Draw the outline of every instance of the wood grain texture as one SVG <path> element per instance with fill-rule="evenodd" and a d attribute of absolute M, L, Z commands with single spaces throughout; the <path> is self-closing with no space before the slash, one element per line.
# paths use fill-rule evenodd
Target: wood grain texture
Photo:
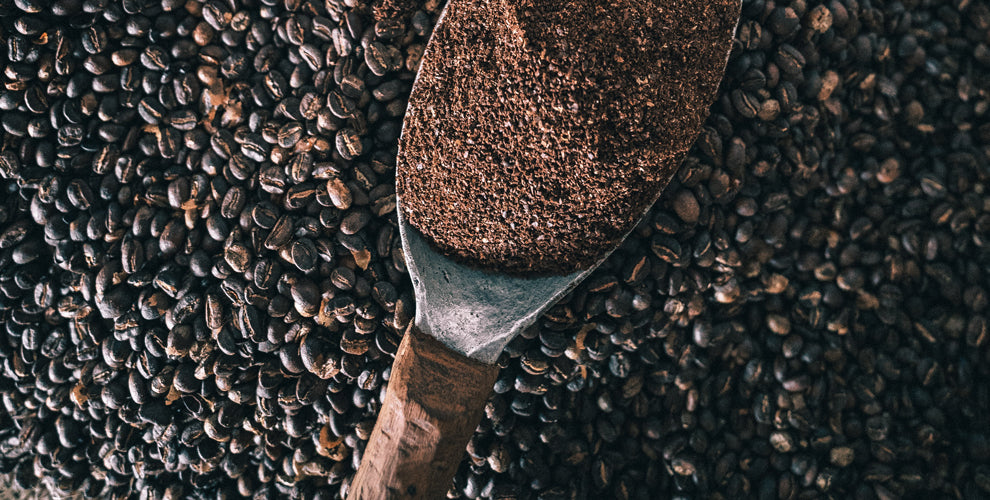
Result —
<path fill-rule="evenodd" d="M 464 456 L 466 445 L 480 421 L 484 407 L 498 373 L 498 366 L 485 364 L 457 353 L 410 325 L 397 352 L 383 406 L 355 477 L 350 486 L 348 500 L 424 499 L 433 500 L 444 498 L 459 464 Z"/>

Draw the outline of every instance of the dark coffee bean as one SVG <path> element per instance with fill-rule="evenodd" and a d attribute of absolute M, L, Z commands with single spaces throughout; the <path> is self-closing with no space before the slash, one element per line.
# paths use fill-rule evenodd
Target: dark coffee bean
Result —
<path fill-rule="evenodd" d="M 274 226 L 278 219 L 278 213 L 276 208 L 268 202 L 263 202 L 253 206 L 251 214 L 255 224 L 264 229 L 270 229 Z"/>
<path fill-rule="evenodd" d="M 296 310 L 301 314 L 308 317 L 315 316 L 319 308 L 320 302 L 320 292 L 318 287 L 309 280 L 301 279 L 292 285 L 291 294 Z"/>
<path fill-rule="evenodd" d="M 28 122 L 27 117 L 22 114 L 14 112 L 9 112 L 4 114 L 2 120 L 3 129 L 9 134 L 20 137 L 27 135 Z"/>
<path fill-rule="evenodd" d="M 406 27 L 404 23 L 398 20 L 388 19 L 375 23 L 374 27 L 375 35 L 379 38 L 386 40 L 390 40 L 399 37 L 405 33 Z"/>
<path fill-rule="evenodd" d="M 271 250 L 275 250 L 289 242 L 292 234 L 292 223 L 287 216 L 282 216 L 276 221 L 264 243 L 265 248 Z"/>
<path fill-rule="evenodd" d="M 177 130 L 186 131 L 193 131 L 198 123 L 198 118 L 196 114 L 190 110 L 180 110 L 175 112 L 174 112 L 168 116 L 168 123 Z"/>
<path fill-rule="evenodd" d="M 352 99 L 357 99 L 361 97 L 365 89 L 365 82 L 355 75 L 351 74 L 347 74 L 340 82 L 340 88 L 343 95 Z M 328 99 L 328 105 L 329 103 L 329 97 Z"/>
<path fill-rule="evenodd" d="M 301 124 L 297 122 L 289 122 L 280 128 L 278 132 L 277 141 L 279 146 L 285 148 L 291 148 L 295 146 L 303 136 L 304 130 Z"/>
<path fill-rule="evenodd" d="M 220 213 L 224 218 L 231 219 L 239 217 L 247 202 L 247 197 L 243 190 L 239 186 L 235 186 L 226 192 L 221 204 Z"/>
<path fill-rule="evenodd" d="M 266 74 L 264 78 L 264 82 L 265 88 L 271 97 L 277 100 L 284 98 L 289 90 L 289 85 L 285 78 L 280 73 L 272 71 Z"/>
<path fill-rule="evenodd" d="M 231 10 L 225 2 L 217 1 L 211 1 L 204 5 L 202 10 L 203 18 L 214 30 L 221 31 L 227 28 L 233 17 Z"/>
<path fill-rule="evenodd" d="M 350 189 L 343 181 L 338 178 L 333 178 L 328 180 L 326 185 L 328 194 L 334 206 L 341 210 L 346 210 L 351 206 L 353 199 Z"/>
<path fill-rule="evenodd" d="M 247 134 L 240 143 L 240 150 L 242 154 L 255 161 L 261 162 L 266 160 L 268 155 L 269 149 L 267 145 L 260 135 L 254 134 Z"/>
<path fill-rule="evenodd" d="M 742 116 L 746 118 L 755 118 L 762 108 L 755 97 L 745 91 L 736 89 L 732 94 L 732 100 L 735 110 Z"/>
<path fill-rule="evenodd" d="M 318 262 L 318 255 L 316 247 L 310 239 L 301 239 L 293 242 L 290 251 L 293 263 L 301 271 L 306 272 L 314 270 Z"/>
<path fill-rule="evenodd" d="M 330 93 L 327 98 L 327 106 L 333 115 L 339 118 L 346 119 L 351 117 L 355 111 L 356 107 L 355 101 L 348 97 L 346 97 L 341 93 L 335 91 Z"/>
<path fill-rule="evenodd" d="M 376 87 L 372 92 L 373 97 L 377 100 L 387 102 L 397 98 L 403 93 L 405 87 L 403 83 L 397 80 L 390 80 Z"/>
<path fill-rule="evenodd" d="M 167 223 L 161 233 L 159 240 L 159 247 L 161 252 L 166 255 L 172 254 L 178 252 L 183 247 L 187 233 L 183 222 L 173 220 Z"/>
<path fill-rule="evenodd" d="M 346 159 L 353 159 L 363 153 L 363 145 L 360 138 L 354 129 L 341 129 L 336 136 L 336 148 L 339 154 Z"/>
<path fill-rule="evenodd" d="M 379 42 L 371 42 L 365 51 L 365 61 L 372 73 L 379 76 L 384 76 L 387 72 L 396 70 L 401 67 L 402 61 L 401 55 L 395 47 L 386 45 Z"/>
<path fill-rule="evenodd" d="M 681 259 L 681 246 L 676 240 L 660 236 L 658 236 L 653 239 L 651 246 L 652 252 L 668 263 L 675 263 Z"/>
<path fill-rule="evenodd" d="M 794 47 L 787 44 L 782 44 L 775 56 L 775 60 L 782 73 L 789 75 L 800 75 L 806 63 L 804 56 Z"/>

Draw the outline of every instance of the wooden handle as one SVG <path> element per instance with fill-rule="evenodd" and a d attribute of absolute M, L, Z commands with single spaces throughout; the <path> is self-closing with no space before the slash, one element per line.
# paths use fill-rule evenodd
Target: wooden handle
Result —
<path fill-rule="evenodd" d="M 348 500 L 373 500 L 410 499 L 433 500 L 445 498 L 453 477 L 465 453 L 466 445 L 477 426 L 499 370 L 498 366 L 485 364 L 452 351 L 436 340 L 410 325 L 396 354 L 384 402 L 357 473 L 350 486 Z"/>

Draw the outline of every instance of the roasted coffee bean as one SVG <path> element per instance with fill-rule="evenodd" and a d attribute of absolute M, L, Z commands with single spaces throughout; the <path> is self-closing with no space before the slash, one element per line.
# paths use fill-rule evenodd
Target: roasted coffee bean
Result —
<path fill-rule="evenodd" d="M 190 110 L 180 110 L 174 112 L 167 117 L 168 124 L 178 130 L 185 131 L 193 131 L 198 123 L 198 117 Z M 203 144 L 200 148 L 206 144 Z"/>
<path fill-rule="evenodd" d="M 185 226 L 181 222 L 175 221 L 171 221 L 166 224 L 159 237 L 159 248 L 162 253 L 166 255 L 175 253 L 182 249 L 187 233 Z"/>
<path fill-rule="evenodd" d="M 318 256 L 316 247 L 310 239 L 301 239 L 293 242 L 290 249 L 293 264 L 301 271 L 306 272 L 314 270 L 318 262 Z"/>
<path fill-rule="evenodd" d="M 247 197 L 242 188 L 238 186 L 234 186 L 226 192 L 220 206 L 220 213 L 224 218 L 231 219 L 239 217 L 247 202 Z"/>
<path fill-rule="evenodd" d="M 315 316 L 319 308 L 320 302 L 320 292 L 318 287 L 310 281 L 305 279 L 299 279 L 291 288 L 291 294 L 296 310 L 304 316 L 308 317 Z"/>
<path fill-rule="evenodd" d="M 336 92 L 331 92 L 327 99 L 327 104 L 328 108 L 334 116 L 344 119 L 350 118 L 355 111 L 356 105 L 355 101 L 348 97 L 345 97 L 342 93 Z"/>
<path fill-rule="evenodd" d="M 240 150 L 242 154 L 255 161 L 261 162 L 267 160 L 268 150 L 268 146 L 259 134 L 246 134 L 240 142 Z"/>
<path fill-rule="evenodd" d="M 333 178 L 328 180 L 326 185 L 328 194 L 334 206 L 335 207 L 341 210 L 345 210 L 351 206 L 353 199 L 350 189 L 340 178 Z"/>
<path fill-rule="evenodd" d="M 360 138 L 356 131 L 352 129 L 343 129 L 337 132 L 335 141 L 337 152 L 344 158 L 349 160 L 361 155 L 363 151 L 363 146 Z"/>
<path fill-rule="evenodd" d="M 355 75 L 351 74 L 346 74 L 339 83 L 340 87 L 340 90 L 344 95 L 353 99 L 357 99 L 361 97 L 366 87 L 365 82 Z"/>
<path fill-rule="evenodd" d="M 384 76 L 387 72 L 396 70 L 400 68 L 402 63 L 401 55 L 395 47 L 386 45 L 379 42 L 371 42 L 365 51 L 365 62 L 373 74 L 380 76 Z"/>
<path fill-rule="evenodd" d="M 230 267 L 234 271 L 238 273 L 242 273 L 248 269 L 251 263 L 251 258 L 250 251 L 246 246 L 239 243 L 235 243 L 228 245 L 224 252 L 224 260 Z"/>
<path fill-rule="evenodd" d="M 288 122 L 278 130 L 277 142 L 280 147 L 287 148 L 291 148 L 295 146 L 303 136 L 304 130 L 301 124 L 297 122 Z"/>
<path fill-rule="evenodd" d="M 289 217 L 283 216 L 278 219 L 266 238 L 264 244 L 265 248 L 271 250 L 275 250 L 289 242 L 292 234 L 292 223 Z"/>

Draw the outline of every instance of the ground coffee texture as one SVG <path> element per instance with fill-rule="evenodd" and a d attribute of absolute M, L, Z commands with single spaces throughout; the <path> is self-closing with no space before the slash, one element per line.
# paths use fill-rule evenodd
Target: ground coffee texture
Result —
<path fill-rule="evenodd" d="M 561 274 L 592 266 L 625 235 L 662 191 L 700 130 L 721 79 L 739 6 L 734 0 L 706 2 L 681 0 L 452 1 L 432 37 L 405 119 L 398 166 L 398 190 L 405 216 L 443 253 L 473 266 L 518 274 Z"/>

